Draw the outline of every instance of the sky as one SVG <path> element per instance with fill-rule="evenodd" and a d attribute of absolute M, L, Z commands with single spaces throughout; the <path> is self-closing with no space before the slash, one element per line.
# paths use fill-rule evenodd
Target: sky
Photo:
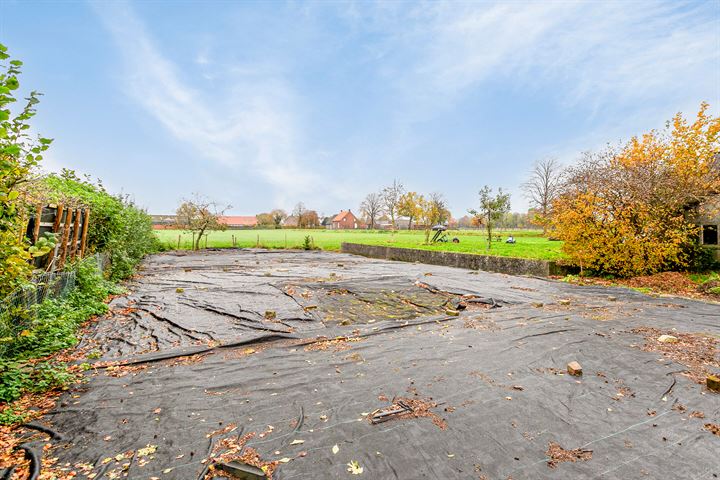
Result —
<path fill-rule="evenodd" d="M 514 212 L 529 207 L 520 187 L 535 161 L 552 156 L 569 165 L 583 152 L 615 144 L 652 129 L 660 129 L 678 111 L 692 117 L 705 100 L 717 116 L 720 103 L 720 1 L 671 2 L 619 1 L 470 2 L 210 1 L 58 1 L 0 0 L 0 39 L 14 58 L 24 61 L 21 91 L 37 90 L 44 94 L 33 129 L 55 140 L 45 159 L 46 170 L 70 169 L 102 179 L 109 191 L 126 194 L 151 213 L 173 213 L 180 201 L 196 193 L 233 208 L 228 213 L 251 215 L 277 207 L 291 210 L 298 201 L 326 216 L 350 208 L 356 211 L 364 196 L 398 179 L 411 191 L 443 193 L 456 218 L 476 207 L 481 186 L 501 187 L 510 192 Z"/>

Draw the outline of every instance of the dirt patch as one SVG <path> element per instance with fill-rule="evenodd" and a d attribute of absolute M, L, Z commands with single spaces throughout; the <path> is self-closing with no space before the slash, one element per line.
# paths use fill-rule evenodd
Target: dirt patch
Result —
<path fill-rule="evenodd" d="M 251 447 L 245 447 L 246 443 L 251 439 L 255 437 L 256 433 L 252 432 L 242 436 L 235 436 L 223 439 L 217 444 L 210 455 L 210 459 L 214 460 L 215 464 L 210 466 L 204 479 L 221 478 L 235 478 L 235 477 L 219 469 L 216 463 L 226 463 L 232 461 L 236 461 L 250 465 L 261 469 L 265 474 L 267 479 L 271 480 L 273 474 L 280 462 L 278 461 L 264 461 L 256 450 Z"/>
<path fill-rule="evenodd" d="M 592 458 L 592 450 L 581 449 L 581 448 L 571 450 L 567 450 L 561 447 L 558 443 L 550 442 L 546 455 L 550 458 L 547 463 L 550 468 L 556 468 L 558 464 L 566 462 L 587 461 Z"/>
<path fill-rule="evenodd" d="M 631 330 L 632 333 L 643 335 L 645 339 L 645 343 L 641 350 L 651 352 L 657 352 L 670 359 L 687 367 L 685 374 L 695 382 L 701 384 L 705 383 L 707 375 L 712 373 L 711 368 L 720 370 L 720 363 L 717 357 L 717 349 L 718 339 L 705 334 L 693 333 L 680 333 L 672 331 L 665 331 L 648 327 L 642 327 Z M 679 340 L 674 343 L 666 343 L 658 341 L 658 337 L 664 334 L 674 336 Z"/>
<path fill-rule="evenodd" d="M 464 328 L 489 331 L 495 331 L 500 329 L 497 324 L 494 320 L 480 316 L 475 316 L 473 317 L 467 317 L 463 318 L 463 324 Z"/>
<path fill-rule="evenodd" d="M 355 337 L 350 338 L 346 337 L 338 337 L 333 339 L 321 339 L 309 345 L 304 348 L 305 351 L 324 351 L 332 348 L 335 352 L 348 350 L 352 347 L 348 344 L 351 342 L 358 342 L 363 339 Z"/>
<path fill-rule="evenodd" d="M 592 277 L 573 278 L 572 283 L 584 285 L 623 286 L 644 290 L 648 290 L 656 294 L 660 294 L 718 301 L 720 299 L 720 295 L 712 292 L 712 288 L 720 285 L 720 281 L 710 281 L 703 284 L 699 285 L 690 278 L 689 274 L 681 272 L 665 272 L 652 275 L 636 277 L 628 279 L 619 279 L 609 280 Z"/>
<path fill-rule="evenodd" d="M 447 422 L 430 409 L 435 408 L 439 405 L 431 399 L 421 398 L 395 397 L 392 404 L 390 406 L 378 409 L 366 416 L 373 424 L 373 419 L 392 412 L 401 411 L 403 412 L 386 416 L 387 420 L 418 418 L 425 417 L 430 418 L 434 424 L 444 431 L 447 427 Z"/>
<path fill-rule="evenodd" d="M 649 288 L 656 291 L 679 294 L 690 294 L 697 293 L 697 284 L 690 279 L 687 275 L 677 272 L 664 272 L 653 275 L 636 277 L 625 281 L 628 286 L 636 288 Z"/>

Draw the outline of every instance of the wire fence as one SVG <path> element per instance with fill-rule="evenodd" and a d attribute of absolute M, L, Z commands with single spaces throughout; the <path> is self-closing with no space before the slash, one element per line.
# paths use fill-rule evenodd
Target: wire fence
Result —
<path fill-rule="evenodd" d="M 75 287 L 76 274 L 72 272 L 51 272 L 43 273 L 34 277 L 28 285 L 18 289 L 5 298 L 0 304 L 0 357 L 4 356 L 11 343 L 19 336 L 31 328 L 35 318 L 33 307 L 48 299 L 65 298 Z"/>

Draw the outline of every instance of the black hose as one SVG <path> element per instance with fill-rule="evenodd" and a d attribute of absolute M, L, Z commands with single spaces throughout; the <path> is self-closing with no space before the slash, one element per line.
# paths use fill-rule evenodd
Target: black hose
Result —
<path fill-rule="evenodd" d="M 30 460 L 28 480 L 37 480 L 40 474 L 41 468 L 41 460 L 40 456 L 37 451 L 27 444 L 23 444 L 17 448 L 24 450 L 26 459 Z"/>
<path fill-rule="evenodd" d="M 27 423 L 22 425 L 23 428 L 31 429 L 47 434 L 54 440 L 62 441 L 64 438 L 61 434 L 55 431 L 48 427 L 34 423 Z"/>
<path fill-rule="evenodd" d="M 0 480 L 11 480 L 16 468 L 16 466 L 12 466 L 6 469 L 5 468 L 3 475 Z"/>

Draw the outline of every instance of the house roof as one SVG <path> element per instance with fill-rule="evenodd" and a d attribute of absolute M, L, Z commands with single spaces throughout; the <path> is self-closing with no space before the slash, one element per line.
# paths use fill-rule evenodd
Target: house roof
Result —
<path fill-rule="evenodd" d="M 219 216 L 218 219 L 219 223 L 224 224 L 230 226 L 253 226 L 257 225 L 257 220 L 255 216 Z"/>
<path fill-rule="evenodd" d="M 346 211 L 342 211 L 335 216 L 332 220 L 334 222 L 338 222 L 343 221 L 344 218 L 349 214 L 354 216 L 350 210 Z"/>

